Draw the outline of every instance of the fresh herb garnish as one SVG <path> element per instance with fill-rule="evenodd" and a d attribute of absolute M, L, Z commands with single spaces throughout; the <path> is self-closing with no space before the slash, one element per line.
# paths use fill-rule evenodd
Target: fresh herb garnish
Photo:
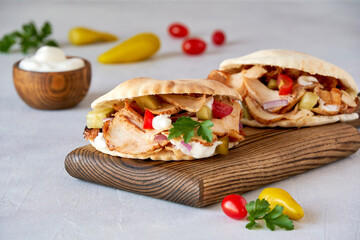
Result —
<path fill-rule="evenodd" d="M 45 45 L 50 46 L 58 46 L 58 44 L 53 40 L 47 38 L 52 32 L 51 26 L 49 22 L 45 22 L 40 30 L 38 30 L 34 22 L 30 22 L 22 26 L 22 31 L 15 31 L 11 33 L 4 35 L 0 41 L 0 52 L 6 53 L 10 51 L 10 49 L 14 44 L 19 43 L 21 47 L 21 50 L 25 55 L 31 47 L 36 49 L 40 47 Z"/>
<path fill-rule="evenodd" d="M 198 122 L 194 120 L 189 117 L 180 117 L 176 122 L 172 124 L 174 126 L 169 130 L 170 132 L 168 139 L 176 138 L 182 135 L 185 143 L 189 143 L 191 139 L 194 135 L 194 128 L 198 128 L 197 132 L 196 133 L 208 142 L 212 142 L 213 138 L 212 134 L 212 130 L 210 128 L 214 126 L 214 123 L 209 120 L 207 120 L 203 122 Z"/>
<path fill-rule="evenodd" d="M 283 207 L 277 204 L 274 209 L 270 210 L 270 204 L 264 199 L 261 200 L 257 199 L 256 201 L 252 201 L 246 204 L 246 208 L 249 214 L 248 220 L 251 221 L 245 227 L 249 229 L 253 229 L 257 224 L 254 220 L 264 220 L 268 228 L 273 231 L 275 230 L 275 226 L 289 230 L 293 230 L 294 226 L 292 220 L 290 220 L 288 216 L 283 214 Z"/>

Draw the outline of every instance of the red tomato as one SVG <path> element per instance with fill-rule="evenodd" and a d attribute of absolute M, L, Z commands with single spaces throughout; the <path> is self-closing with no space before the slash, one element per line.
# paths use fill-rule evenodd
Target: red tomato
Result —
<path fill-rule="evenodd" d="M 225 41 L 225 36 L 224 32 L 220 30 L 216 30 L 213 34 L 212 36 L 212 40 L 215 45 L 222 45 Z"/>
<path fill-rule="evenodd" d="M 182 45 L 182 48 L 184 52 L 190 55 L 195 55 L 200 54 L 204 52 L 206 48 L 206 42 L 198 38 L 192 38 L 184 41 Z"/>
<path fill-rule="evenodd" d="M 223 200 L 221 204 L 222 209 L 225 214 L 230 217 L 237 220 L 242 219 L 247 216 L 247 211 L 245 205 L 246 207 L 247 201 L 241 196 L 236 194 L 233 194 L 226 196 Z"/>
<path fill-rule="evenodd" d="M 152 123 L 154 116 L 148 109 L 145 109 L 144 120 L 143 130 L 144 129 L 153 129 Z"/>
<path fill-rule="evenodd" d="M 213 118 L 218 118 L 220 119 L 227 116 L 231 114 L 233 110 L 233 107 L 227 104 L 214 99 L 213 105 L 212 106 Z"/>
<path fill-rule="evenodd" d="M 279 74 L 277 79 L 277 83 L 279 90 L 279 95 L 286 95 L 290 94 L 293 86 L 293 80 L 289 77 L 288 76 L 283 74 Z"/>
<path fill-rule="evenodd" d="M 186 26 L 180 23 L 174 23 L 169 26 L 168 30 L 171 36 L 179 38 L 184 37 L 188 35 L 188 30 Z"/>

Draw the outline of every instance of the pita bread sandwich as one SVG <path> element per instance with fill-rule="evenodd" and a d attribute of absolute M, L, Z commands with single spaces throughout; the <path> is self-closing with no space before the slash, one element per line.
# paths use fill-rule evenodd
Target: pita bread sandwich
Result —
<path fill-rule="evenodd" d="M 323 125 L 339 121 L 350 121 L 358 118 L 356 111 L 359 105 L 357 94 L 359 90 L 353 78 L 344 70 L 328 62 L 304 53 L 288 50 L 271 49 L 258 51 L 239 58 L 227 59 L 220 64 L 220 70 L 214 70 L 207 77 L 223 83 L 239 92 L 244 100 L 242 104 L 244 114 L 241 120 L 243 124 L 255 127 L 297 127 Z"/>
<path fill-rule="evenodd" d="M 216 81 L 200 79 L 168 80 L 159 80 L 148 78 L 135 78 L 121 84 L 106 94 L 95 100 L 91 105 L 94 110 L 87 114 L 87 125 L 84 132 L 84 136 L 97 150 L 110 155 L 130 158 L 160 160 L 189 160 L 209 157 L 218 154 L 227 154 L 228 150 L 244 139 L 244 135 L 241 129 L 240 117 L 242 112 L 239 102 L 241 96 L 234 90 Z"/>

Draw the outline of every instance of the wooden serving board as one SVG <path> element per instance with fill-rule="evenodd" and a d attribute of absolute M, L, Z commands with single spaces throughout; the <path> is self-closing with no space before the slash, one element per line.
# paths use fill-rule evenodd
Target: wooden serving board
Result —
<path fill-rule="evenodd" d="M 360 134 L 355 127 L 342 123 L 338 123 L 318 127 L 295 129 L 266 129 L 244 128 L 247 138 L 226 156 L 219 155 L 210 158 L 190 161 L 174 161 L 168 162 L 144 160 L 136 160 L 110 156 L 97 151 L 90 145 L 78 148 L 69 153 L 65 160 L 65 168 L 70 175 L 76 178 L 124 190 L 195 207 L 203 207 L 221 201 L 226 195 L 234 193 L 241 194 L 327 164 L 343 158 L 356 152 L 360 146 Z M 358 126 L 359 122 L 354 122 L 354 126 Z"/>

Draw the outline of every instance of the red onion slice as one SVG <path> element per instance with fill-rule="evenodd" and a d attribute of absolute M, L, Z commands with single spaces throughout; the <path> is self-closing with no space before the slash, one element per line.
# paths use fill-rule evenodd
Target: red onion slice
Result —
<path fill-rule="evenodd" d="M 154 141 L 155 143 L 160 142 L 168 139 L 167 138 L 167 137 L 161 134 L 160 135 L 156 135 L 154 139 Z"/>
<path fill-rule="evenodd" d="M 113 119 L 113 117 L 109 117 L 111 118 L 104 118 L 103 120 L 103 124 L 105 122 Z"/>
<path fill-rule="evenodd" d="M 240 121 L 239 124 L 239 130 L 243 129 L 243 125 Z"/>
<path fill-rule="evenodd" d="M 271 101 L 263 103 L 263 109 L 268 109 L 278 107 L 282 107 L 288 105 L 288 100 L 274 100 L 276 101 Z"/>
<path fill-rule="evenodd" d="M 181 141 L 181 144 L 186 147 L 190 152 L 192 148 L 190 144 L 188 144 L 183 141 Z"/>

